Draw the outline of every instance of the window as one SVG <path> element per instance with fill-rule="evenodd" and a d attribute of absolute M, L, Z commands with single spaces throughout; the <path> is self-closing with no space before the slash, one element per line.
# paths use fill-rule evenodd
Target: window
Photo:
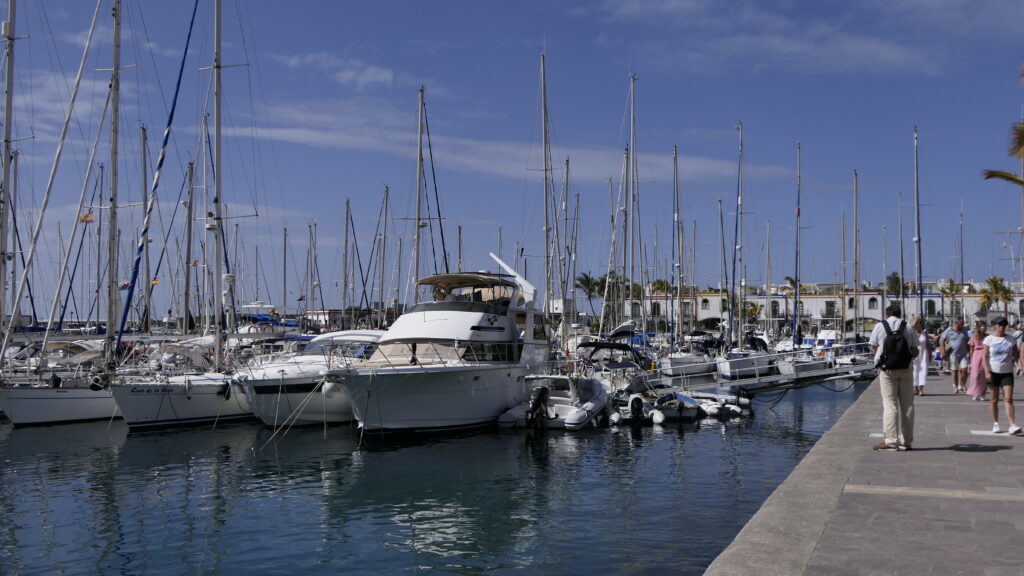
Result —
<path fill-rule="evenodd" d="M 661 316 L 661 307 L 660 302 L 652 302 L 650 307 L 652 316 Z"/>
<path fill-rule="evenodd" d="M 710 304 L 708 299 L 702 299 L 701 302 L 701 310 L 709 310 L 710 308 Z"/>
<path fill-rule="evenodd" d="M 775 301 L 771 301 L 771 312 L 773 317 L 777 317 L 780 313 L 780 309 L 779 302 Z"/>
<path fill-rule="evenodd" d="M 925 314 L 931 316 L 936 315 L 936 304 L 934 300 L 927 300 L 925 303 Z"/>
<path fill-rule="evenodd" d="M 804 303 L 802 300 L 797 303 L 797 313 L 800 315 L 804 315 L 805 311 L 804 307 Z"/>
<path fill-rule="evenodd" d="M 548 337 L 543 314 L 535 314 L 534 316 L 533 339 L 538 340 L 547 341 Z"/>
<path fill-rule="evenodd" d="M 852 297 L 848 299 L 848 301 L 847 305 L 848 309 L 854 309 L 855 305 L 855 299 Z"/>
<path fill-rule="evenodd" d="M 729 303 L 727 299 L 722 299 L 720 305 L 720 310 L 724 312 L 729 310 Z"/>
<path fill-rule="evenodd" d="M 1020 300 L 1018 304 L 1018 315 L 1022 317 L 1024 317 L 1024 300 Z"/>
<path fill-rule="evenodd" d="M 951 304 L 951 312 L 953 317 L 962 317 L 962 305 L 961 301 L 953 300 Z M 1021 304 L 1024 305 L 1024 303 Z"/>
<path fill-rule="evenodd" d="M 832 300 L 825 301 L 825 317 L 829 318 L 833 318 L 837 316 L 837 310 L 836 301 Z"/>
<path fill-rule="evenodd" d="M 688 301 L 684 301 L 682 304 L 682 315 L 688 316 L 692 314 L 692 303 Z"/>
<path fill-rule="evenodd" d="M 868 309 L 871 310 L 877 310 L 878 308 L 878 299 L 875 297 L 871 297 L 868 301 Z"/>

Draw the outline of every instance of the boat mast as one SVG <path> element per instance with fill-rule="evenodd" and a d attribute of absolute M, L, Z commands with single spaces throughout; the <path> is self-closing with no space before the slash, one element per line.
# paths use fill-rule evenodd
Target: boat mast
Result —
<path fill-rule="evenodd" d="M 674 186 L 673 205 L 673 239 L 672 252 L 675 269 L 675 279 L 676 291 L 675 298 L 676 320 L 673 330 L 677 342 L 682 342 L 682 321 L 683 277 L 683 236 L 681 228 L 680 209 L 680 194 L 678 160 L 678 147 L 673 145 L 673 182 Z"/>
<path fill-rule="evenodd" d="M 386 244 L 388 236 L 388 231 L 387 226 L 389 218 L 389 187 L 385 185 L 383 196 L 383 216 L 380 255 L 380 285 L 381 305 L 382 315 L 380 321 L 382 329 L 386 319 L 386 308 L 387 294 L 385 290 L 385 280 Z"/>
<path fill-rule="evenodd" d="M 793 318 L 791 328 L 793 344 L 793 349 L 796 350 L 802 343 L 800 337 L 799 323 L 800 303 L 800 270 L 801 194 L 801 146 L 798 141 L 796 149 L 797 157 L 796 192 L 796 203 L 795 252 L 794 285 L 794 301 Z"/>
<path fill-rule="evenodd" d="M 898 232 L 900 281 L 899 294 L 901 312 L 905 310 L 905 278 L 904 271 L 903 220 L 903 192 L 901 188 L 899 192 L 898 207 L 899 205 Z"/>
<path fill-rule="evenodd" d="M 222 235 L 222 209 L 221 205 L 223 176 L 222 167 L 222 83 L 221 78 L 222 64 L 221 60 L 222 30 L 221 0 L 215 0 L 214 29 L 215 40 L 213 70 L 214 74 L 215 109 L 214 120 L 214 168 L 215 174 L 214 203 L 214 223 L 216 227 L 214 233 L 215 270 L 214 275 L 215 287 L 214 291 L 215 301 L 215 342 L 213 371 L 219 373 L 222 369 L 224 300 L 222 270 L 223 266 Z"/>
<path fill-rule="evenodd" d="M 915 207 L 915 234 L 913 241 L 915 245 L 916 259 L 916 273 L 918 308 L 918 313 L 922 318 L 924 317 L 922 264 L 921 257 L 921 239 L 920 216 L 919 172 L 918 155 L 918 130 L 916 126 L 914 128 L 914 185 Z"/>
<path fill-rule="evenodd" d="M 120 86 L 121 4 L 120 0 L 115 0 L 113 10 L 114 25 L 113 32 L 113 52 L 111 78 L 111 110 L 110 155 L 109 168 L 110 172 L 108 242 L 107 285 L 107 320 L 104 341 L 104 358 L 106 368 L 111 372 L 115 366 L 115 327 L 118 322 L 117 313 L 119 309 L 118 302 L 118 264 L 117 257 L 118 227 L 117 223 L 118 197 L 118 145 Z"/>
<path fill-rule="evenodd" d="M 7 20 L 3 24 L 2 32 L 6 40 L 6 71 L 4 96 L 3 138 L 2 161 L 2 191 L 0 191 L 0 324 L 6 326 L 6 313 L 5 309 L 7 268 L 9 254 L 8 239 L 11 214 L 11 177 L 12 138 L 14 74 L 14 55 L 16 0 L 10 0 Z"/>
<path fill-rule="evenodd" d="M 545 284 L 545 300 L 544 313 L 549 322 L 551 315 L 551 301 L 553 294 L 551 225 L 552 217 L 550 213 L 551 193 L 551 169 L 550 146 L 548 130 L 548 112 L 546 94 L 546 72 L 545 55 L 542 51 L 540 68 L 541 96 L 542 137 L 543 173 L 544 234 Z"/>
<path fill-rule="evenodd" d="M 964 284 L 965 280 L 964 275 L 963 237 L 963 225 L 964 221 L 962 205 L 959 217 L 959 252 L 960 274 L 960 295 L 961 304 L 960 308 L 961 316 L 966 322 L 966 316 L 964 306 Z"/>
<path fill-rule="evenodd" d="M 421 237 L 420 232 L 422 224 L 421 217 L 421 197 L 423 193 L 422 184 L 424 176 L 423 171 L 423 136 L 424 122 L 425 90 L 422 85 L 419 90 L 417 152 L 416 179 L 415 192 L 416 196 L 415 207 L 413 249 L 413 272 L 411 280 L 413 287 L 413 304 L 419 303 L 419 295 L 416 286 L 420 272 L 420 251 Z"/>
<path fill-rule="evenodd" d="M 343 321 L 348 310 L 349 282 L 349 267 L 348 263 L 349 247 L 349 236 L 350 199 L 346 198 L 345 204 L 344 221 L 344 235 L 342 257 L 341 261 L 342 279 L 341 307 Z M 344 330 L 349 327 L 347 322 L 344 322 Z M 385 187 L 385 195 L 387 192 L 387 187 Z"/>
<path fill-rule="evenodd" d="M 145 332 L 149 332 L 151 324 L 152 280 L 150 266 L 149 237 L 147 236 L 143 253 L 144 287 L 143 297 L 144 303 L 144 310 L 142 316 L 142 322 L 141 329 Z M 145 125 L 140 126 L 142 150 L 141 155 L 142 195 L 142 203 L 143 207 L 148 207 L 148 198 L 149 192 L 147 184 L 148 180 L 147 167 L 147 131 Z"/>
<path fill-rule="evenodd" d="M 194 212 L 194 184 L 195 162 L 190 160 L 188 169 L 187 207 L 185 241 L 186 239 L 182 320 L 182 334 L 186 334 L 193 328 L 192 317 L 190 308 L 191 288 L 192 259 Z"/>
<path fill-rule="evenodd" d="M 853 200 L 853 214 L 854 218 L 853 227 L 853 264 L 854 286 L 854 319 L 855 337 L 860 335 L 861 318 L 860 313 L 860 249 L 858 216 L 859 218 L 859 174 L 857 170 L 853 170 L 854 195 Z"/>
<path fill-rule="evenodd" d="M 772 332 L 771 327 L 773 320 L 771 309 L 771 221 L 767 221 L 766 244 L 766 276 L 764 294 L 765 294 L 764 305 L 766 308 L 765 336 L 768 337 L 770 332 Z"/>
<path fill-rule="evenodd" d="M 742 252 L 743 200 L 743 156 L 744 152 L 743 143 L 743 126 L 741 121 L 736 127 L 739 134 L 738 166 L 736 216 L 734 230 L 734 238 L 731 277 L 729 301 L 729 310 L 728 345 L 732 346 L 733 337 L 738 331 L 741 326 L 736 323 L 740 320 L 737 316 L 737 308 L 742 308 L 743 302 L 741 296 L 737 302 L 736 286 L 737 260 L 741 271 L 743 266 Z M 739 310 L 740 316 L 743 310 Z M 741 284 L 740 289 L 744 289 Z"/>

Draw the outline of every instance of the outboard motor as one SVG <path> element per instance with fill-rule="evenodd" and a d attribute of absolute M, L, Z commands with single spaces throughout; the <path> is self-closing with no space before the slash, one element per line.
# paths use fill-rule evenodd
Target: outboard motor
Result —
<path fill-rule="evenodd" d="M 545 386 L 538 386 L 533 389 L 529 402 L 529 407 L 526 416 L 526 426 L 537 426 L 546 423 L 548 412 L 549 389 Z"/>
<path fill-rule="evenodd" d="M 643 419 L 644 415 L 643 401 L 640 397 L 636 396 L 629 401 L 629 410 L 631 419 L 634 423 L 638 423 Z"/>

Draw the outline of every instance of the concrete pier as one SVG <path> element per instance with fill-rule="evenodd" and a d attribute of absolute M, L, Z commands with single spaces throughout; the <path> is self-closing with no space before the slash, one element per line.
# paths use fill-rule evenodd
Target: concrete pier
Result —
<path fill-rule="evenodd" d="M 767 500 L 727 548 L 705 572 L 709 575 L 826 575 L 909 574 L 1024 575 L 1024 435 L 1007 435 L 1008 421 L 1001 401 L 998 416 L 1003 432 L 993 435 L 989 402 L 972 401 L 968 395 L 952 393 L 951 376 L 929 376 L 925 396 L 915 397 L 915 431 L 912 451 L 873 451 L 872 446 L 881 442 L 881 398 L 876 379 Z M 1024 426 L 1024 377 L 1016 376 L 1017 423 Z"/>

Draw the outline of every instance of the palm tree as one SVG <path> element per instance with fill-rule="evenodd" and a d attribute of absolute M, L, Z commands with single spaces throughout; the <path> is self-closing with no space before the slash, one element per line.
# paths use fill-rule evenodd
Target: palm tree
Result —
<path fill-rule="evenodd" d="M 675 292 L 674 288 L 666 279 L 657 279 L 650 283 L 651 293 L 654 294 L 663 294 L 667 295 Z"/>
<path fill-rule="evenodd" d="M 903 281 L 903 280 L 898 272 L 893 272 L 885 279 L 885 289 L 886 293 L 896 297 L 906 296 L 907 294 L 906 286 Z"/>
<path fill-rule="evenodd" d="M 599 280 L 584 272 L 579 275 L 575 280 L 575 288 L 581 290 L 587 299 L 591 310 L 591 317 L 595 316 L 596 314 L 593 302 L 593 298 L 603 295 L 603 285 Z"/>
<path fill-rule="evenodd" d="M 943 282 L 940 282 L 940 293 L 943 297 L 942 312 L 943 317 L 945 317 L 945 298 L 952 300 L 960 293 L 960 285 L 951 277 Z"/>
<path fill-rule="evenodd" d="M 1003 302 L 1004 316 L 1008 311 L 1008 305 L 1011 301 L 1010 290 L 1003 278 L 997 277 L 991 277 L 986 279 L 986 284 L 980 291 L 979 305 L 982 309 L 987 310 L 999 302 Z"/>
<path fill-rule="evenodd" d="M 763 305 L 759 303 L 751 301 L 746 302 L 746 312 L 748 317 L 752 322 L 756 323 L 764 309 Z"/>
<path fill-rule="evenodd" d="M 795 292 L 796 282 L 794 278 L 787 276 L 783 278 L 787 285 L 780 288 L 783 290 L 786 290 L 791 294 Z"/>
<path fill-rule="evenodd" d="M 1009 155 L 1018 159 L 1024 161 L 1024 122 L 1015 122 L 1011 130 L 1011 139 L 1008 151 Z M 997 170 L 983 170 L 984 179 L 997 179 L 1024 186 L 1024 177 L 1015 173 Z"/>

